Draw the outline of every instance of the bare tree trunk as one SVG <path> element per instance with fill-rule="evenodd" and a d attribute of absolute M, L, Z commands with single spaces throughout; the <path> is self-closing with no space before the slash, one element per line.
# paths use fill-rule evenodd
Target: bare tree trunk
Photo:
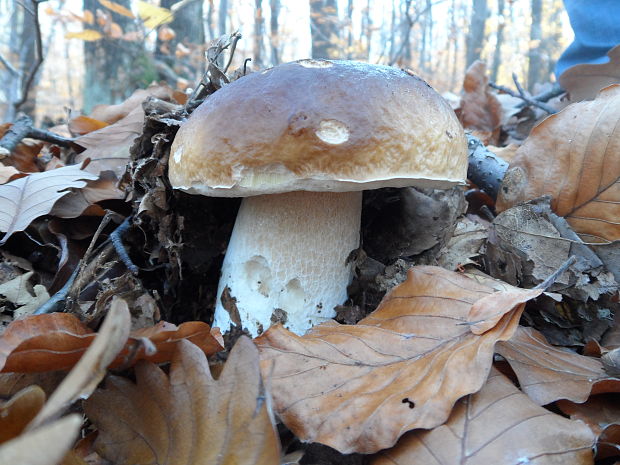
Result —
<path fill-rule="evenodd" d="M 541 51 L 542 29 L 541 25 L 542 21 L 542 0 L 531 0 L 531 14 L 532 20 L 530 32 L 530 47 L 528 55 L 529 59 L 528 74 L 527 80 L 528 90 L 533 91 L 533 88 L 536 83 L 541 81 L 542 65 Z"/>
<path fill-rule="evenodd" d="M 85 42 L 84 47 L 85 74 L 84 109 L 87 113 L 91 111 L 93 106 L 99 104 L 111 104 L 118 103 L 130 95 L 137 88 L 146 87 L 149 83 L 158 78 L 154 65 L 150 57 L 146 54 L 143 43 L 138 41 L 126 41 L 106 37 L 95 42 Z M 106 9 L 105 13 L 111 15 L 112 20 L 120 26 L 125 33 L 134 27 L 133 21 L 123 16 Z M 95 11 L 102 8 L 98 0 L 84 0 L 84 9 Z M 129 0 L 118 0 L 115 2 L 130 8 Z"/>
<path fill-rule="evenodd" d="M 450 33 L 453 46 L 453 50 L 451 71 L 450 88 L 455 90 L 457 83 L 457 71 L 458 65 L 459 43 L 459 38 L 457 24 L 456 20 L 457 14 L 456 0 L 452 0 L 451 7 L 451 20 Z"/>
<path fill-rule="evenodd" d="M 270 8 L 271 12 L 270 25 L 270 35 L 271 57 L 272 65 L 276 65 L 280 63 L 279 48 L 278 23 L 279 19 L 280 7 L 280 0 L 270 0 Z"/>
<path fill-rule="evenodd" d="M 353 42 L 353 25 L 352 21 L 353 11 L 353 0 L 348 0 L 347 7 L 347 22 L 348 20 L 347 27 L 347 49 L 346 58 L 350 60 L 353 58 L 352 50 Z"/>
<path fill-rule="evenodd" d="M 487 5 L 487 0 L 473 0 L 473 5 L 471 17 L 470 26 L 467 44 L 466 63 L 466 67 L 469 67 L 472 63 L 480 58 L 485 36 L 485 27 L 488 14 Z"/>
<path fill-rule="evenodd" d="M 373 27 L 372 19 L 370 14 L 371 8 L 371 0 L 368 0 L 363 12 L 362 19 L 362 23 L 361 34 L 365 38 L 366 42 L 366 46 L 365 59 L 368 60 L 370 59 L 370 55 L 372 40 Z M 362 43 L 362 37 L 360 37 L 360 43 Z"/>
<path fill-rule="evenodd" d="M 224 35 L 231 31 L 227 31 L 226 21 L 228 13 L 228 0 L 220 0 L 219 7 L 218 23 L 219 35 Z"/>
<path fill-rule="evenodd" d="M 490 80 L 493 82 L 496 82 L 500 64 L 501 62 L 501 49 L 503 44 L 505 23 L 504 14 L 505 0 L 498 0 L 498 23 L 496 37 L 496 43 L 491 71 L 491 76 Z"/>
<path fill-rule="evenodd" d="M 212 40 L 215 38 L 214 23 L 214 0 L 209 0 L 209 4 L 207 12 L 207 21 L 206 19 L 207 24 L 208 40 Z"/>
<path fill-rule="evenodd" d="M 158 38 L 155 56 L 157 68 L 161 79 L 167 80 L 171 86 L 177 86 L 179 78 L 192 81 L 204 73 L 204 60 L 193 60 L 191 55 L 180 58 L 176 57 L 175 52 L 177 44 L 181 43 L 188 48 L 194 49 L 203 47 L 205 43 L 205 34 L 203 20 L 203 2 L 195 1 L 187 4 L 175 12 L 173 21 L 168 25 L 175 33 L 175 37 L 167 41 L 162 41 Z M 161 0 L 160 6 L 168 9 L 179 0 Z"/>
<path fill-rule="evenodd" d="M 338 39 L 339 27 L 337 0 L 310 0 L 310 20 L 312 44 L 312 58 L 337 58 L 339 54 L 338 48 L 334 43 L 334 39 Z"/>
<path fill-rule="evenodd" d="M 254 56 L 254 66 L 259 69 L 263 67 L 264 32 L 264 21 L 262 7 L 262 0 L 255 0 L 254 31 L 254 48 L 253 52 Z"/>
<path fill-rule="evenodd" d="M 410 33 L 412 25 L 411 15 L 410 10 L 411 4 L 411 0 L 405 0 L 404 5 L 404 9 L 403 20 L 401 26 L 402 31 L 401 44 L 401 51 L 396 59 L 397 62 L 401 59 L 407 63 L 409 63 L 411 59 L 411 50 Z"/>

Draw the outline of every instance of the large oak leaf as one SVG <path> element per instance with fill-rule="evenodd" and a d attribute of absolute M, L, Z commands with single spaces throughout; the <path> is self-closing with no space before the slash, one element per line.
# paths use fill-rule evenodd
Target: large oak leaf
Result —
<path fill-rule="evenodd" d="M 620 161 L 618 155 L 620 151 L 620 85 L 613 85 L 602 90 L 596 100 L 572 104 L 559 113 L 551 116 L 535 127 L 525 142 L 518 150 L 503 181 L 497 201 L 498 212 L 515 205 L 545 195 L 552 196 L 551 206 L 557 214 L 564 217 L 585 242 L 608 243 L 620 239 Z"/>
<path fill-rule="evenodd" d="M 358 452 L 369 453 L 392 446 L 403 433 L 414 428 L 434 428 L 445 421 L 458 398 L 480 390 L 491 366 L 496 341 L 509 339 L 515 330 L 525 302 L 539 293 L 506 286 L 505 299 L 489 298 L 495 291 L 492 286 L 454 272 L 435 267 L 415 267 L 409 271 L 408 279 L 389 293 L 375 311 L 356 325 L 341 325 L 333 322 L 316 326 L 302 338 L 277 325 L 255 340 L 261 350 L 261 362 L 264 373 L 271 378 L 275 408 L 286 425 L 303 441 L 325 443 L 343 453 Z M 492 304 L 492 308 L 481 308 L 480 301 Z M 498 321 L 492 328 L 484 322 L 491 320 Z"/>
<path fill-rule="evenodd" d="M 518 378 L 521 389 L 536 403 L 540 405 L 545 405 L 560 399 L 566 399 L 576 402 L 585 402 L 592 393 L 620 392 L 620 380 L 609 376 L 605 371 L 600 360 L 596 358 L 584 356 L 549 344 L 541 333 L 531 328 L 519 327 L 511 339 L 505 342 L 500 342 L 495 350 L 508 361 Z"/>
<path fill-rule="evenodd" d="M 85 404 L 85 412 L 100 431 L 94 447 L 99 454 L 114 464 L 138 463 L 142 464 L 177 465 L 277 465 L 279 461 L 279 444 L 269 412 L 267 397 L 260 375 L 258 351 L 249 339 L 241 338 L 233 349 L 218 380 L 212 378 L 205 355 L 191 343 L 182 341 L 172 362 L 169 378 L 159 367 L 142 361 L 136 368 L 136 383 L 120 377 L 109 377 L 105 389 L 97 391 Z"/>
<path fill-rule="evenodd" d="M 584 423 L 568 420 L 534 404 L 507 379 L 497 371 L 493 371 L 485 385 L 479 393 L 468 396 L 458 402 L 446 424 L 429 431 L 413 431 L 404 436 L 394 448 L 380 453 L 371 465 L 489 465 L 539 464 L 544 465 L 584 465 L 593 464 L 593 434 Z"/>

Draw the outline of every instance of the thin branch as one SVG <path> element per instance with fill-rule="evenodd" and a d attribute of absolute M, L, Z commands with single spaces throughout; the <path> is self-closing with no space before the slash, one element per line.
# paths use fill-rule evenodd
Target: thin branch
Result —
<path fill-rule="evenodd" d="M 552 286 L 560 276 L 572 266 L 577 260 L 576 256 L 572 255 L 555 271 L 542 282 L 533 288 L 536 289 L 541 289 L 546 290 Z"/>
<path fill-rule="evenodd" d="M 9 72 L 15 76 L 21 76 L 22 74 L 19 70 L 12 66 L 10 62 L 3 57 L 1 53 L 0 56 L 0 61 Z"/>
<path fill-rule="evenodd" d="M 74 139 L 69 139 L 51 132 L 39 129 L 33 127 L 33 122 L 29 117 L 24 115 L 17 119 L 13 125 L 9 129 L 0 140 L 0 158 L 4 158 L 10 154 L 24 138 L 32 138 L 43 141 L 52 143 L 62 147 L 70 147 Z"/>
<path fill-rule="evenodd" d="M 39 69 L 43 62 L 43 50 L 40 24 L 39 19 L 39 11 L 38 9 L 40 1 L 35 0 L 31 0 L 33 8 L 32 11 L 20 2 L 20 5 L 27 11 L 32 14 L 35 27 L 35 47 L 36 59 L 31 68 L 26 78 L 22 84 L 22 88 L 21 97 L 18 101 L 13 103 L 13 106 L 16 112 L 17 112 L 22 105 L 27 101 L 30 90 L 35 77 Z"/>
<path fill-rule="evenodd" d="M 498 85 L 494 83 L 490 82 L 489 86 L 493 88 L 501 91 L 505 93 L 514 97 L 522 99 L 526 104 L 537 107 L 550 114 L 554 114 L 558 111 L 541 101 L 533 97 L 528 96 L 523 88 L 519 82 L 517 76 L 513 72 L 513 80 L 517 88 L 518 92 L 504 86 Z"/>

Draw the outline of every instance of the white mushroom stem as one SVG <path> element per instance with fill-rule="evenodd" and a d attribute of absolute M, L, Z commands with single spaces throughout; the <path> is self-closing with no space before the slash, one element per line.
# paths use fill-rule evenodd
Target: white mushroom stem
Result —
<path fill-rule="evenodd" d="M 362 192 L 338 193 L 300 191 L 243 198 L 224 261 L 218 290 L 214 325 L 227 332 L 232 323 L 244 327 L 255 337 L 277 321 L 297 334 L 304 334 L 310 327 L 335 317 L 334 307 L 344 303 L 347 298 L 347 287 L 352 278 L 352 264 L 347 262 L 350 253 L 358 247 L 361 215 Z"/>

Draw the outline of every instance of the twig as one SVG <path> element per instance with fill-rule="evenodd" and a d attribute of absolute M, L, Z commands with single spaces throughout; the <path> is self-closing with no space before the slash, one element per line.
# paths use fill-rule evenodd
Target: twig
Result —
<path fill-rule="evenodd" d="M 557 112 L 555 109 L 536 99 L 527 95 L 525 91 L 520 84 L 517 77 L 515 73 L 513 73 L 513 80 L 518 90 L 518 92 L 504 86 L 498 85 L 494 83 L 490 82 L 489 86 L 493 88 L 501 91 L 505 93 L 514 97 L 522 99 L 526 104 L 537 107 L 550 114 L 554 114 Z"/>
<path fill-rule="evenodd" d="M 0 140 L 0 158 L 8 156 L 17 146 L 23 139 L 28 137 L 48 142 L 64 147 L 70 147 L 73 140 L 61 136 L 50 132 L 38 129 L 33 127 L 33 122 L 29 117 L 24 115 L 18 118 L 11 127 Z"/>
<path fill-rule="evenodd" d="M 135 275 L 139 274 L 139 269 L 131 260 L 123 244 L 122 238 L 125 233 L 129 229 L 132 216 L 128 216 L 110 235 L 110 239 L 118 255 L 121 260 L 130 271 Z"/>
<path fill-rule="evenodd" d="M 247 72 L 247 64 L 253 59 L 251 58 L 247 58 L 244 60 L 243 71 L 243 75 L 245 76 Z"/>
<path fill-rule="evenodd" d="M 572 255 L 553 273 L 549 276 L 541 283 L 534 287 L 534 289 L 541 289 L 546 290 L 553 285 L 558 278 L 562 274 L 572 266 L 577 260 L 576 256 Z"/>
<path fill-rule="evenodd" d="M 33 8 L 32 10 L 28 9 L 25 5 L 21 4 L 23 8 L 32 14 L 35 27 L 35 46 L 36 58 L 35 62 L 28 73 L 27 77 L 22 85 L 21 97 L 18 101 L 13 103 L 14 110 L 17 112 L 22 105 L 27 101 L 32 84 L 37 73 L 44 60 L 43 55 L 43 50 L 38 8 L 40 0 L 31 0 Z"/>
<path fill-rule="evenodd" d="M 227 72 L 229 67 L 232 62 L 233 58 L 236 48 L 237 44 L 241 37 L 241 34 L 237 31 L 231 35 L 232 42 L 231 40 L 229 58 L 223 70 L 224 74 L 225 73 Z M 224 50 L 223 48 L 222 51 Z"/>
<path fill-rule="evenodd" d="M 33 314 L 36 315 L 51 313 L 58 311 L 60 304 L 64 302 L 71 287 L 77 276 L 79 269 L 79 265 L 74 271 L 70 277 L 61 289 L 54 294 L 51 298 L 38 308 Z"/>

